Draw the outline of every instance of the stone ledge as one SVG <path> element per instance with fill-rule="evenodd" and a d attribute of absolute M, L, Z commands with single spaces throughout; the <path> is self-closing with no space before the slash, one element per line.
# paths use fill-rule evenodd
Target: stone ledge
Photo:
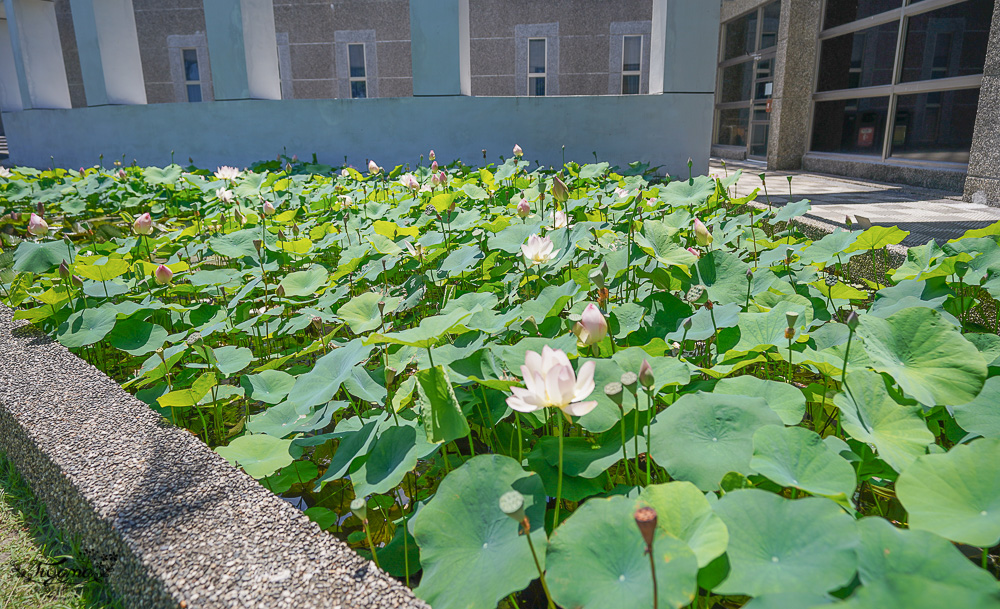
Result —
<path fill-rule="evenodd" d="M 158 415 L 101 372 L 26 323 L 13 320 L 12 311 L 0 305 L 0 445 L 60 527 L 77 539 L 127 606 L 145 609 L 176 608 L 428 608 L 405 587 L 364 559 L 284 501 L 229 464 L 190 433 L 164 423 Z"/>

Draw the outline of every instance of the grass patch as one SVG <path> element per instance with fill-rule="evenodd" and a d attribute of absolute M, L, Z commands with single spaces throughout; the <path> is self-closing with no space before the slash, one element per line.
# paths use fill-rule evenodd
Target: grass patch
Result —
<path fill-rule="evenodd" d="M 121 604 L 112 598 L 110 590 L 102 580 L 99 573 L 74 540 L 66 536 L 53 525 L 43 505 L 35 498 L 26 482 L 4 454 L 0 452 L 0 609 L 105 609 L 120 608 Z"/>

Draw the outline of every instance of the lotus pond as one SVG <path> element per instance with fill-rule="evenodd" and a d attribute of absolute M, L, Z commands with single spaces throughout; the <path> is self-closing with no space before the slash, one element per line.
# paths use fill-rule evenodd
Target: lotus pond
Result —
<path fill-rule="evenodd" d="M 1000 343 L 996 330 L 1000 277 L 1000 223 L 950 242 L 910 248 L 902 265 L 891 269 L 886 249 L 908 234 L 896 227 L 838 230 L 813 242 L 790 221 L 810 210 L 807 200 L 775 208 L 756 193 L 736 193 L 737 174 L 654 180 L 644 165 L 613 169 L 606 163 L 541 168 L 517 154 L 479 169 L 460 164 L 354 170 L 282 158 L 243 170 L 171 166 L 38 170 L 18 168 L 0 178 L 0 299 L 113 378 L 172 423 L 190 430 L 230 461 L 408 585 L 437 609 L 512 607 L 1000 607 L 993 549 L 1000 540 Z"/>

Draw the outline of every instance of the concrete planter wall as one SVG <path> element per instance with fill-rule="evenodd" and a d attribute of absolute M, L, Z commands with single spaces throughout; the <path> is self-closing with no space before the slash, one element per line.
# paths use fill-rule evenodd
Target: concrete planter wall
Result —
<path fill-rule="evenodd" d="M 89 364 L 23 322 L 13 321 L 11 310 L 0 305 L 0 446 L 44 503 L 56 524 L 77 538 L 127 606 L 145 609 L 284 608 L 427 608 L 405 586 L 384 573 L 284 501 L 229 464 L 189 432 L 165 424 L 159 416 Z"/>

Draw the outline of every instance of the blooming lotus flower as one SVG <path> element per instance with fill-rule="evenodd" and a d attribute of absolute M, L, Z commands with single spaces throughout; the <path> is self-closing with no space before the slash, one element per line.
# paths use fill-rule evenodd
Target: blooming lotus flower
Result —
<path fill-rule="evenodd" d="M 402 176 L 400 180 L 401 184 L 407 188 L 411 190 L 418 190 L 420 187 L 420 185 L 416 178 L 412 174 L 408 173 Z"/>
<path fill-rule="evenodd" d="M 713 240 L 713 237 L 707 228 L 699 219 L 695 218 L 694 222 L 694 226 L 696 241 L 698 245 L 705 247 L 711 244 Z"/>
<path fill-rule="evenodd" d="M 518 158 L 521 158 L 523 155 L 523 151 L 519 145 L 515 144 L 513 148 L 513 155 Z"/>
<path fill-rule="evenodd" d="M 424 249 L 420 243 L 416 242 L 411 244 L 410 242 L 407 242 L 404 244 L 408 252 L 412 257 L 417 259 L 422 260 L 422 257 Z"/>
<path fill-rule="evenodd" d="M 350 173 L 347 168 L 343 168 L 340 173 L 341 177 L 342 177 L 346 178 L 350 176 Z"/>
<path fill-rule="evenodd" d="M 551 228 L 553 229 L 568 228 L 568 220 L 567 216 L 564 212 L 560 210 L 556 210 L 553 214 L 553 222 Z"/>
<path fill-rule="evenodd" d="M 30 217 L 27 229 L 29 233 L 35 236 L 47 235 L 49 228 L 46 222 L 41 217 L 34 213 L 32 213 Z"/>
<path fill-rule="evenodd" d="M 370 175 L 376 175 L 381 172 L 381 168 L 373 160 L 369 160 L 368 166 L 368 170 Z"/>
<path fill-rule="evenodd" d="M 517 213 L 519 217 L 524 218 L 528 216 L 531 212 L 530 205 L 526 198 L 522 198 L 517 205 Z"/>
<path fill-rule="evenodd" d="M 630 193 L 626 189 L 619 187 L 614 190 L 614 194 L 618 197 L 623 199 L 628 197 Z"/>
<path fill-rule="evenodd" d="M 142 235 L 149 235 L 152 231 L 152 221 L 150 213 L 146 212 L 138 217 L 133 224 L 133 230 L 135 234 Z"/>
<path fill-rule="evenodd" d="M 169 284 L 173 276 L 172 270 L 166 266 L 161 264 L 157 268 L 154 273 L 154 277 L 157 283 L 161 285 Z"/>
<path fill-rule="evenodd" d="M 690 247 L 688 247 L 687 250 L 688 251 L 697 258 L 701 259 L 700 258 L 701 254 L 700 253 L 697 249 Z"/>
<path fill-rule="evenodd" d="M 588 346 L 599 343 L 604 339 L 608 332 L 608 324 L 604 316 L 596 305 L 591 303 L 585 308 L 580 321 L 575 324 L 573 332 L 581 343 Z"/>
<path fill-rule="evenodd" d="M 552 241 L 547 237 L 542 237 L 536 234 L 530 236 L 526 244 L 522 244 L 521 248 L 525 259 L 533 265 L 541 265 L 547 263 L 555 258 L 555 254 Z"/>
<path fill-rule="evenodd" d="M 218 180 L 234 180 L 241 176 L 241 172 L 234 167 L 227 166 L 223 166 L 218 168 L 214 175 Z"/>
<path fill-rule="evenodd" d="M 235 200 L 235 196 L 233 192 L 223 187 L 216 191 L 217 198 L 221 201 L 225 203 L 231 203 Z"/>
<path fill-rule="evenodd" d="M 435 151 L 432 148 L 429 152 L 429 153 L 428 157 L 430 161 L 435 161 L 436 157 Z"/>
<path fill-rule="evenodd" d="M 348 195 L 343 195 L 341 198 L 342 208 L 349 208 L 353 206 L 353 199 Z"/>
<path fill-rule="evenodd" d="M 526 388 L 512 387 L 512 396 L 507 398 L 507 405 L 514 410 L 521 412 L 531 412 L 545 408 L 558 408 L 568 415 L 584 416 L 596 407 L 597 401 L 583 401 L 593 393 L 595 386 L 594 377 L 595 361 L 587 361 L 580 367 L 579 374 L 575 373 L 565 353 L 545 346 L 541 354 L 528 350 L 525 355 L 525 364 L 521 368 Z"/>
<path fill-rule="evenodd" d="M 263 206 L 263 214 L 266 216 L 270 216 L 276 213 L 276 210 L 274 206 L 271 201 L 266 201 Z"/>
<path fill-rule="evenodd" d="M 10 170 L 5 167 L 0 166 L 0 178 L 10 178 L 12 174 Z"/>

